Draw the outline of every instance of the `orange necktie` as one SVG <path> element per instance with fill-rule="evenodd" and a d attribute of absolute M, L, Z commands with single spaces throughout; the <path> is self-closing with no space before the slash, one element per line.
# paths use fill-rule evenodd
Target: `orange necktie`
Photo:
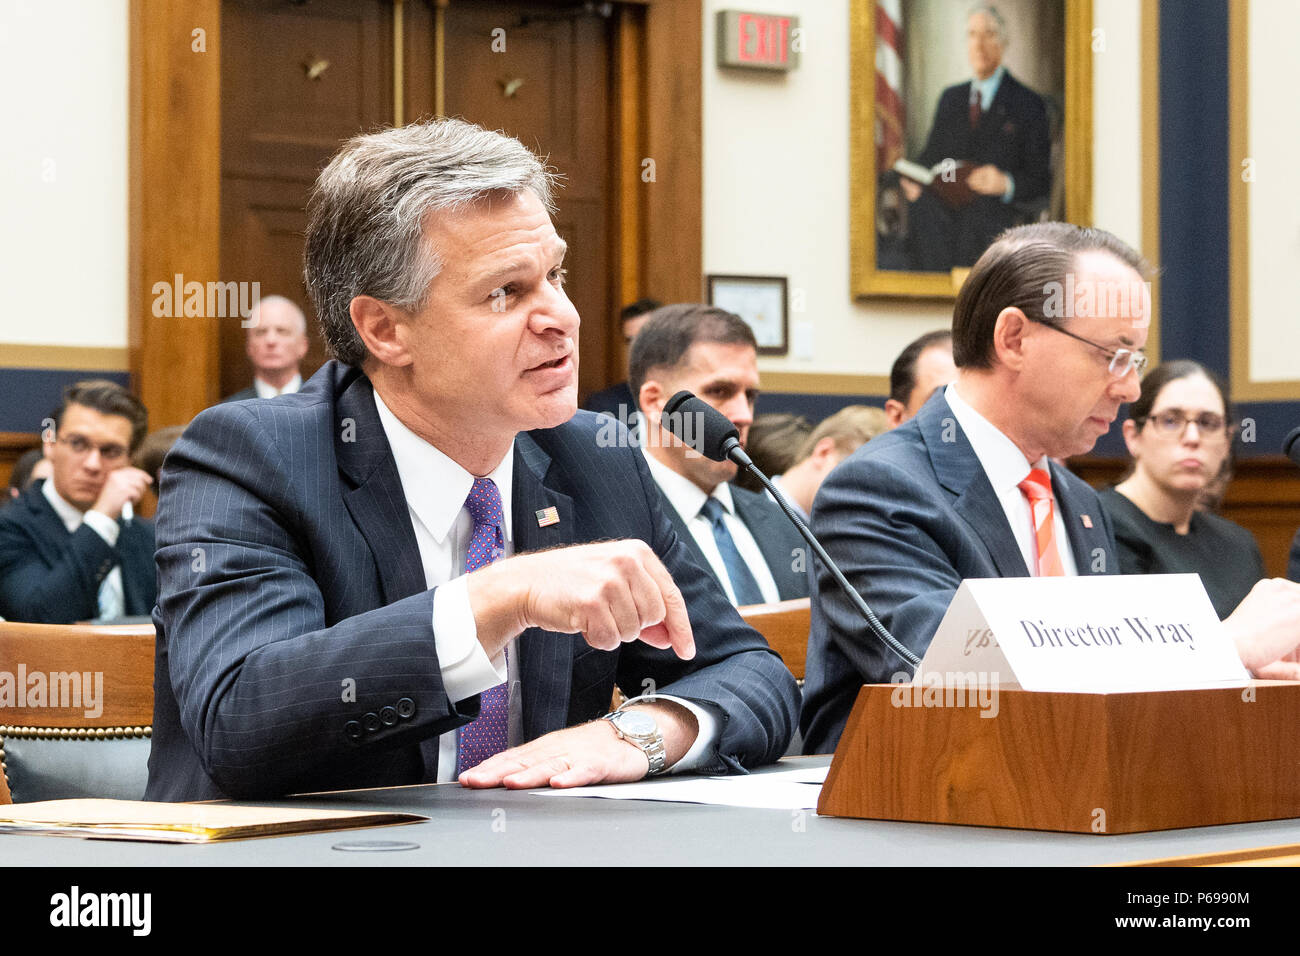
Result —
<path fill-rule="evenodd" d="M 1036 468 L 1031 470 L 1027 478 L 1019 483 L 1018 487 L 1028 500 L 1033 520 L 1037 560 L 1037 576 L 1064 576 L 1064 570 L 1055 539 L 1054 503 L 1049 474 L 1044 469 Z"/>

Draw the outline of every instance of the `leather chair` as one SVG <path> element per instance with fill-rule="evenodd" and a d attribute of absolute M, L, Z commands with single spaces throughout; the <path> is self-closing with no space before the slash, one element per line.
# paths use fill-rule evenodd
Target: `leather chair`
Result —
<path fill-rule="evenodd" d="M 743 606 L 738 609 L 743 619 L 763 636 L 771 647 L 778 652 L 797 680 L 802 684 L 804 677 L 808 638 L 810 629 L 810 598 L 801 598 L 774 603 Z"/>
<path fill-rule="evenodd" d="M 83 797 L 142 799 L 145 790 L 153 711 L 154 629 L 151 624 L 107 625 L 47 625 L 0 622 L 0 803 Z"/>

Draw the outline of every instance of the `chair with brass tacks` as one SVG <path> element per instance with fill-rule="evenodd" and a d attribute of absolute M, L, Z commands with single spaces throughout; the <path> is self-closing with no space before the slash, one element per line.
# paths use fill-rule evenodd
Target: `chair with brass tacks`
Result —
<path fill-rule="evenodd" d="M 0 622 L 0 803 L 80 797 L 142 798 L 145 790 L 153 713 L 154 629 L 150 624 L 106 625 L 47 625 Z"/>

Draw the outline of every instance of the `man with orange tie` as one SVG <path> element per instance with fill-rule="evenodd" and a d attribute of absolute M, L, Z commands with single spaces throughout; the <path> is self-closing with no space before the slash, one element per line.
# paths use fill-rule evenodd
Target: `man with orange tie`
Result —
<path fill-rule="evenodd" d="M 957 298 L 952 322 L 957 381 L 933 395 L 914 419 L 865 445 L 826 478 L 814 503 L 812 529 L 888 630 L 921 658 L 964 578 L 1119 573 L 1112 532 L 1093 489 L 1052 460 L 1086 453 L 1110 426 L 1122 405 L 1138 398 L 1149 319 L 1144 283 L 1148 268 L 1140 256 L 1108 232 L 1046 222 L 1005 231 L 978 260 Z M 876 640 L 826 570 L 818 566 L 801 723 L 806 753 L 833 752 L 862 683 L 884 683 L 911 669 Z"/>

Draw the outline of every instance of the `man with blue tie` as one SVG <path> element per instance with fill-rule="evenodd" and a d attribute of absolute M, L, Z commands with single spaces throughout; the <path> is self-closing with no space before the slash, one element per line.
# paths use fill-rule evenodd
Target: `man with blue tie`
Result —
<path fill-rule="evenodd" d="M 757 633 L 745 626 L 718 587 L 697 572 L 663 515 L 644 461 L 619 424 L 576 409 L 578 316 L 564 292 L 564 244 L 551 223 L 553 176 L 517 141 L 458 120 L 438 120 L 353 138 L 321 173 L 311 202 L 305 254 L 308 286 L 333 357 L 296 395 L 211 408 L 198 417 L 170 454 L 160 482 L 155 717 L 148 798 L 183 800 L 459 780 L 466 787 L 562 787 L 633 780 L 665 771 L 733 772 L 779 758 L 789 741 L 798 707 L 793 679 Z M 607 715 L 615 683 L 634 698 Z"/>
<path fill-rule="evenodd" d="M 629 384 L 637 398 L 642 419 L 643 449 L 651 473 L 662 494 L 667 515 L 700 566 L 717 578 L 734 605 L 743 606 L 808 596 L 805 544 L 781 509 L 767 497 L 730 484 L 738 468 L 732 463 L 711 461 L 679 442 L 660 422 L 665 403 L 679 390 L 689 390 L 727 417 L 737 429 L 744 446 L 759 389 L 756 341 L 751 327 L 738 316 L 716 307 L 679 303 L 655 310 L 634 341 L 629 360 Z"/>

